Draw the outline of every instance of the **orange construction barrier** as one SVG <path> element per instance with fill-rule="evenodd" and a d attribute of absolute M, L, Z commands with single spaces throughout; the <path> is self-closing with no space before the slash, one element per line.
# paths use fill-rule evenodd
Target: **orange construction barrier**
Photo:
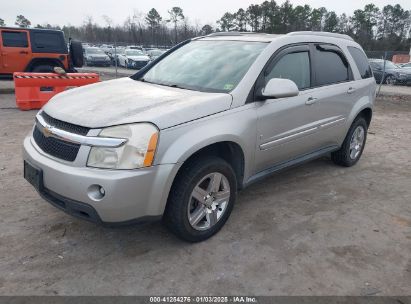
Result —
<path fill-rule="evenodd" d="M 60 75 L 61 74 L 47 73 L 26 73 L 18 72 L 13 74 L 15 86 L 16 103 L 18 108 L 22 110 L 40 109 L 44 105 L 54 96 L 59 93 L 65 91 L 69 87 L 77 87 L 95 83 L 100 81 L 99 75 L 92 73 L 72 73 Z"/>

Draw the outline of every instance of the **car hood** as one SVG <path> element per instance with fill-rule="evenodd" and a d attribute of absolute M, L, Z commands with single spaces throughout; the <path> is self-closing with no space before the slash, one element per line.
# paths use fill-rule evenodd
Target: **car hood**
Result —
<path fill-rule="evenodd" d="M 55 96 L 42 109 L 49 115 L 59 120 L 90 128 L 97 128 L 136 122 L 151 122 L 163 129 L 227 110 L 231 107 L 232 95 L 224 93 L 210 93 L 187 90 L 151 84 L 133 80 L 128 77 L 115 80 L 107 81 L 66 91 Z"/>
<path fill-rule="evenodd" d="M 139 56 L 125 56 L 129 59 L 137 61 L 147 61 L 151 59 L 147 56 L 143 55 Z"/>
<path fill-rule="evenodd" d="M 91 54 L 86 56 L 89 56 L 87 57 L 96 58 L 102 58 L 104 59 L 108 57 L 107 55 L 103 54 Z"/>
<path fill-rule="evenodd" d="M 409 68 L 399 68 L 397 69 L 396 69 L 393 71 L 404 74 L 411 75 L 411 69 Z"/>
<path fill-rule="evenodd" d="M 386 72 L 393 73 L 400 73 L 404 74 L 411 75 L 411 70 L 409 70 L 402 68 L 386 68 Z"/>

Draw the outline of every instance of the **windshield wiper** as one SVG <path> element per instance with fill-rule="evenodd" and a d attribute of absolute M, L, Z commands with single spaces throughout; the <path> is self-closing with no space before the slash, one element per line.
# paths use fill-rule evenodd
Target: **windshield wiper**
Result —
<path fill-rule="evenodd" d="M 193 88 L 185 87 L 184 87 L 177 84 L 172 84 L 160 83 L 148 81 L 143 78 L 140 78 L 139 81 L 147 83 L 159 85 L 164 86 L 175 88 L 183 89 L 187 90 L 196 91 L 200 91 Z"/>

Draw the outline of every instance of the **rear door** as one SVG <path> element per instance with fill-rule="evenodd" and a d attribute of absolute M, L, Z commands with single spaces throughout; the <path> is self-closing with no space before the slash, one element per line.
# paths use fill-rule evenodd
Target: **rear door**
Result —
<path fill-rule="evenodd" d="M 29 34 L 28 30 L 0 29 L 1 43 L 1 66 L 0 73 L 6 74 L 10 74 L 14 72 L 19 72 L 24 71 L 27 65 L 31 59 L 31 52 L 30 43 L 28 38 Z"/>
<path fill-rule="evenodd" d="M 341 136 L 345 136 L 345 125 L 350 112 L 361 93 L 361 89 L 358 84 L 354 81 L 352 71 L 348 61 L 342 50 L 337 46 L 329 44 L 311 44 L 314 59 L 313 68 L 315 76 L 314 85 L 316 88 L 316 111 L 318 111 L 318 133 L 317 141 L 320 147 L 331 147 L 340 145 Z"/>

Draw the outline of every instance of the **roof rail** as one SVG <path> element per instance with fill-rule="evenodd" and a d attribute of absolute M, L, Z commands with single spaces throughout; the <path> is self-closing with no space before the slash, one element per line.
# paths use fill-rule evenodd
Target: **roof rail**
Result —
<path fill-rule="evenodd" d="M 244 32 L 234 31 L 230 31 L 228 32 L 215 32 L 208 35 L 207 35 L 208 37 L 219 36 L 234 36 L 251 35 L 270 35 L 266 33 L 254 32 Z"/>
<path fill-rule="evenodd" d="M 316 36 L 320 36 L 337 38 L 349 40 L 353 41 L 355 40 L 351 37 L 347 35 L 343 34 L 327 32 L 313 31 L 298 31 L 294 32 L 291 32 L 286 35 L 290 36 L 309 35 Z"/>

